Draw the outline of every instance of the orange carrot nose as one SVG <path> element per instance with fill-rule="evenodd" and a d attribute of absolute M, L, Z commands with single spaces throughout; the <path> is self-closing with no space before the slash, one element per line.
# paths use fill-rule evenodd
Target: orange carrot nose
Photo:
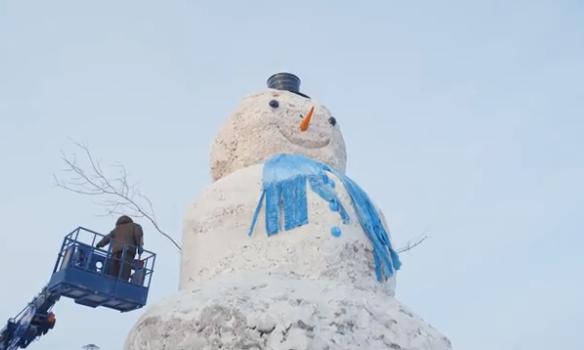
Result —
<path fill-rule="evenodd" d="M 312 117 L 314 111 L 314 107 L 315 106 L 311 107 L 307 115 L 305 116 L 300 125 L 300 130 L 304 132 L 305 131 L 307 131 L 308 127 Z"/>

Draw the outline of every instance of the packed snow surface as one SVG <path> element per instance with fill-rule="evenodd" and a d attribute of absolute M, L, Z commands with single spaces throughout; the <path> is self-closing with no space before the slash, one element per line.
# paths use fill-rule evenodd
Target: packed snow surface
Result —
<path fill-rule="evenodd" d="M 243 274 L 231 274 L 208 281 L 193 289 L 182 291 L 148 309 L 131 331 L 124 350 L 241 350 L 245 349 L 270 350 L 354 350 L 359 349 L 382 350 L 452 350 L 451 344 L 447 339 L 394 298 L 384 294 L 356 288 L 350 285 L 329 280 L 302 280 L 280 275 L 261 272 L 252 272 Z"/>

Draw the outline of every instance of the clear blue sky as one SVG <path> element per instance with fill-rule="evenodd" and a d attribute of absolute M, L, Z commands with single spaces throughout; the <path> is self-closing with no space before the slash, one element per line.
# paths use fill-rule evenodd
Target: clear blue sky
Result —
<path fill-rule="evenodd" d="M 106 233 L 115 219 L 96 217 L 100 210 L 88 198 L 51 188 L 52 174 L 61 171 L 60 151 L 74 151 L 67 137 L 88 141 L 95 155 L 107 161 L 122 161 L 155 204 L 161 225 L 180 240 L 182 214 L 209 182 L 208 155 L 215 132 L 243 95 L 264 88 L 269 74 L 288 70 L 303 78 L 303 91 L 330 107 L 343 129 L 349 152 L 348 173 L 366 189 L 387 215 L 396 241 L 401 244 L 428 229 L 432 239 L 403 257 L 404 265 L 398 283 L 398 298 L 451 339 L 457 350 L 582 350 L 584 316 L 583 231 L 584 179 L 584 4 L 580 1 L 304 1 L 165 1 L 0 1 L 0 217 L 2 221 L 0 252 L 1 280 L 0 319 L 16 315 L 48 280 L 63 235 L 80 224 Z M 121 349 L 125 336 L 142 311 L 127 314 L 85 308 L 65 299 L 56 308 L 58 323 L 54 331 L 30 349 L 47 350 L 77 349 L 89 342 L 106 349 Z M 160 255 L 150 301 L 151 305 L 177 289 L 180 257 L 166 240 L 147 227 L 146 244 Z"/>

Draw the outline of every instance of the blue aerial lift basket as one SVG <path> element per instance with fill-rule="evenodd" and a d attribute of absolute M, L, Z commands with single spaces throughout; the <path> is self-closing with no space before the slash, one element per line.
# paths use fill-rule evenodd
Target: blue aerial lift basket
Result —
<path fill-rule="evenodd" d="M 112 277 L 107 274 L 110 265 L 113 261 L 111 251 L 94 248 L 103 235 L 81 227 L 75 230 L 65 237 L 51 278 L 47 287 L 51 293 L 56 294 L 74 299 L 76 303 L 94 308 L 102 306 L 124 312 L 135 310 L 141 308 L 146 304 L 156 255 L 145 250 L 139 260 L 135 260 L 131 267 L 134 273 L 129 281 L 122 281 L 121 276 L 122 267 L 116 277 Z"/>
<path fill-rule="evenodd" d="M 62 296 L 71 298 L 78 304 L 94 308 L 101 306 L 123 312 L 131 311 L 142 308 L 146 304 L 156 257 L 154 253 L 147 251 L 143 251 L 139 258 L 133 260 L 130 267 L 125 261 L 126 249 L 136 250 L 136 247 L 126 247 L 121 259 L 115 258 L 111 252 L 111 247 L 107 250 L 95 248 L 95 244 L 105 236 L 82 227 L 78 227 L 64 238 L 50 281 L 25 309 L 14 318 L 9 319 L 7 324 L 0 332 L 0 350 L 14 350 L 27 347 L 32 341 L 45 334 L 54 327 L 56 320 L 55 316 L 51 309 Z M 109 271 L 112 263 L 120 263 L 119 272 L 115 275 Z M 131 276 L 127 281 L 122 278 L 125 263 L 126 269 L 131 269 Z"/>

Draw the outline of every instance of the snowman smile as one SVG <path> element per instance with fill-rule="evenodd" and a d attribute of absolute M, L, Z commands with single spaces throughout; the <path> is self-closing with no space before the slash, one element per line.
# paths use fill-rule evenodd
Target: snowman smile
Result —
<path fill-rule="evenodd" d="M 330 142 L 330 137 L 323 131 L 317 129 L 319 128 L 312 127 L 308 130 L 304 132 L 299 131 L 288 128 L 283 128 L 278 125 L 278 129 L 281 134 L 291 143 L 304 148 L 313 149 L 322 148 L 328 146 Z"/>

